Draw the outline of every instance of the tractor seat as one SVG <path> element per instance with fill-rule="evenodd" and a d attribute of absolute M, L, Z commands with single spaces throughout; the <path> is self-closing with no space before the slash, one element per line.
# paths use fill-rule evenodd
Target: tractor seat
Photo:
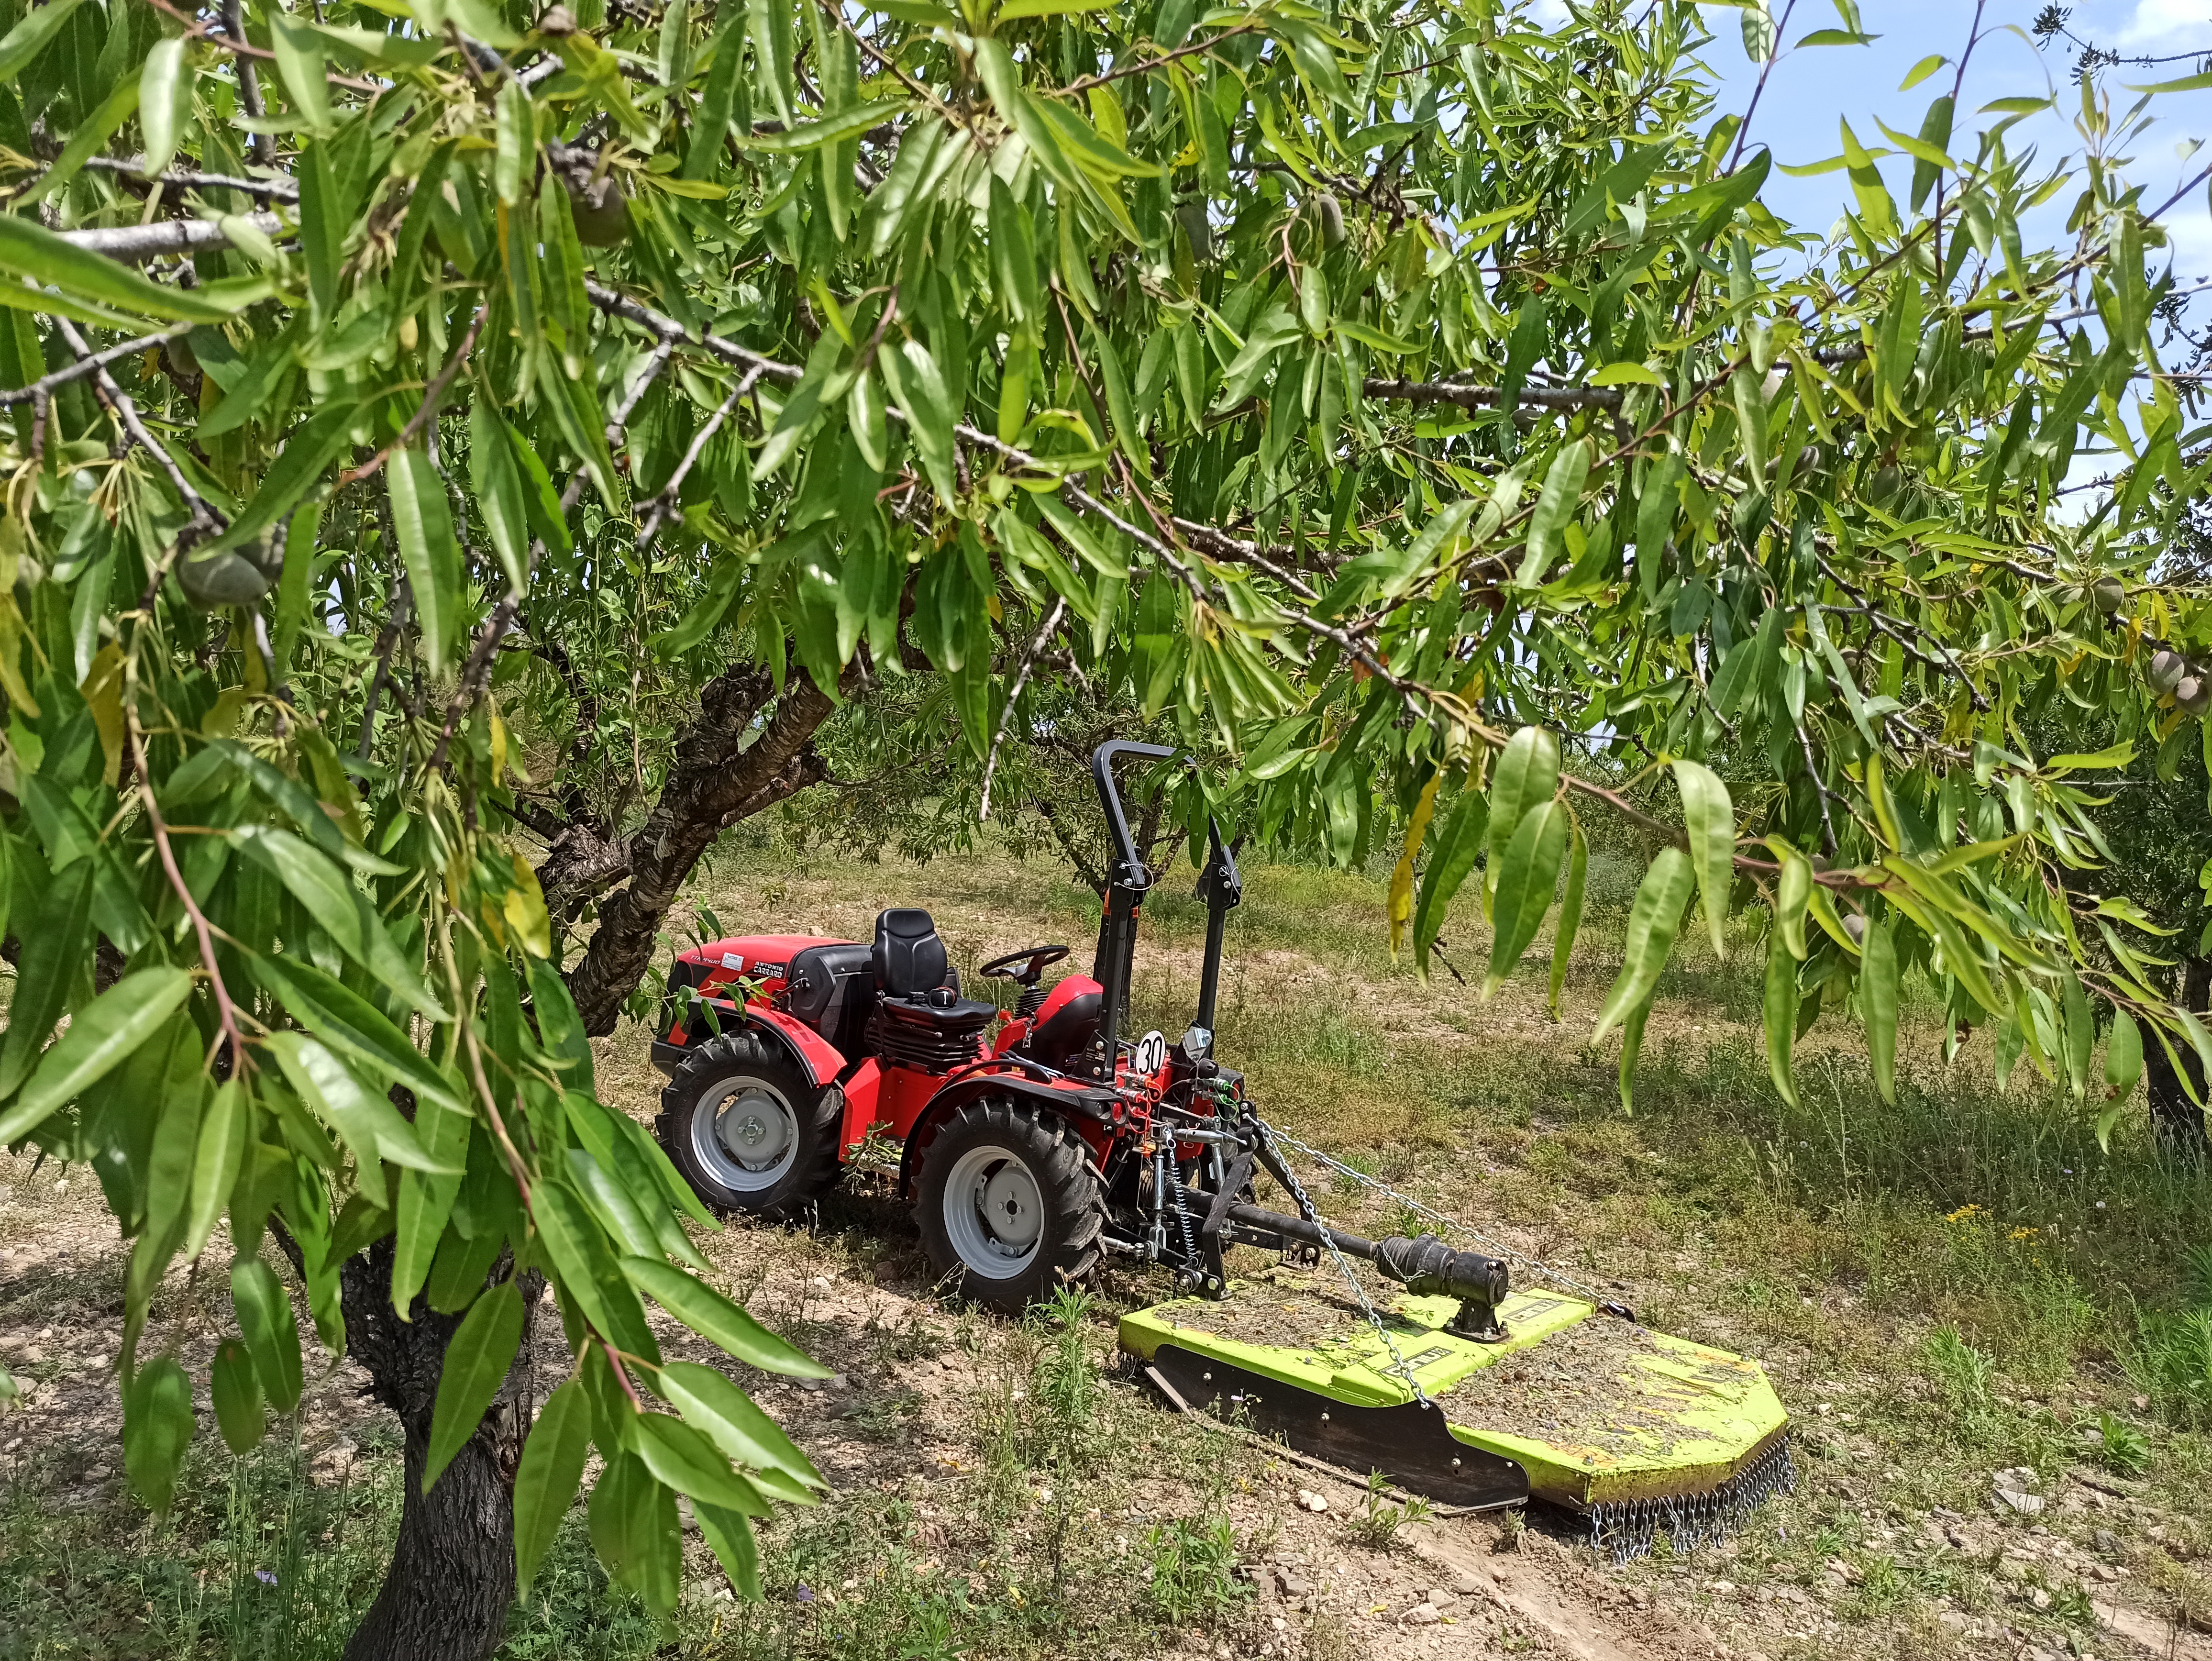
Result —
<path fill-rule="evenodd" d="M 998 1013 L 996 1006 L 964 999 L 930 914 L 919 909 L 893 909 L 879 913 L 871 956 L 879 998 L 872 1029 L 877 1047 L 885 1060 L 928 1073 L 942 1074 L 981 1056 L 981 1031 Z"/>
<path fill-rule="evenodd" d="M 930 913 L 920 909 L 889 909 L 878 914 L 872 950 L 872 965 L 880 996 L 919 1001 L 931 990 L 948 984 L 957 993 L 960 985 Z"/>

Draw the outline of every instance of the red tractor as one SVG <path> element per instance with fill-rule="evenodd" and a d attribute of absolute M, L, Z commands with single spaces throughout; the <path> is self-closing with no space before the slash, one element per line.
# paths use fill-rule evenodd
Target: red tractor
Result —
<path fill-rule="evenodd" d="M 872 1134 L 902 1144 L 898 1191 L 913 1200 L 929 1259 L 966 1296 L 1015 1311 L 1086 1274 L 1108 1250 L 1168 1265 L 1191 1290 L 1221 1296 L 1224 1247 L 1237 1241 L 1294 1253 L 1327 1245 L 1370 1260 L 1392 1278 L 1455 1292 L 1479 1327 L 1507 1288 L 1504 1265 L 1425 1240 L 1372 1242 L 1325 1232 L 1243 1098 L 1243 1077 L 1214 1061 L 1213 1030 L 1226 916 L 1243 897 L 1236 862 L 1215 825 L 1199 889 L 1209 914 L 1195 1019 L 1173 1045 L 1156 1031 L 1133 1041 L 1121 1037 L 1140 903 L 1157 879 L 1137 855 L 1112 769 L 1121 757 L 1169 761 L 1175 750 L 1115 741 L 1095 751 L 1092 770 L 1116 853 L 1091 971 L 1044 984 L 1043 971 L 1070 955 L 1066 945 L 1032 946 L 985 963 L 977 973 L 1022 989 L 1012 1013 L 966 996 L 927 912 L 903 908 L 880 913 L 871 945 L 785 934 L 729 937 L 680 953 L 671 969 L 655 1064 L 669 1077 L 657 1126 L 665 1149 L 703 1199 L 718 1208 L 790 1220 L 825 1191 Z M 1255 1162 L 1302 1202 L 1300 1218 L 1261 1210 L 1250 1203 Z"/>
<path fill-rule="evenodd" d="M 902 1144 L 899 1192 L 915 1198 L 921 1235 L 932 1262 L 971 1297 L 1015 1310 L 1090 1270 L 1104 1249 L 1154 1256 L 1154 1186 L 1175 1187 L 1203 1148 L 1156 1142 L 1153 1126 L 1164 1103 L 1210 1118 L 1217 1100 L 1234 1100 L 1239 1080 L 1212 1062 L 1212 1028 L 1224 916 L 1242 897 L 1236 864 L 1216 832 L 1201 887 L 1209 903 L 1208 948 L 1197 1020 L 1172 1048 L 1155 1031 L 1133 1043 L 1121 1038 L 1139 907 L 1153 879 L 1136 856 L 1112 768 L 1121 756 L 1167 760 L 1176 752 L 1155 745 L 1110 742 L 1097 751 L 1092 768 L 1119 855 L 1091 970 L 1046 984 L 1043 972 L 1071 954 L 1067 945 L 1036 946 L 1000 956 L 976 971 L 1021 989 L 1012 1013 L 966 996 L 927 911 L 899 908 L 880 913 L 871 945 L 799 935 L 738 936 L 681 952 L 672 967 L 654 1062 L 669 1078 L 657 1127 L 669 1155 L 705 1201 L 722 1209 L 788 1220 L 828 1189 L 872 1134 Z"/>

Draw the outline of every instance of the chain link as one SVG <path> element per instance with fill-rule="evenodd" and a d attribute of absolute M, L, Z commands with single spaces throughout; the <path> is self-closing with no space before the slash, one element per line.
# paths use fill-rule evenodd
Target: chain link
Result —
<path fill-rule="evenodd" d="M 1581 1294 L 1603 1311 L 1618 1306 L 1616 1301 L 1605 1293 L 1508 1245 L 1455 1219 L 1442 1214 L 1419 1201 L 1297 1139 L 1269 1127 L 1268 1135 L 1280 1146 L 1290 1147 L 1391 1199 L 1409 1210 L 1459 1232 L 1489 1249 L 1493 1254 L 1522 1265 L 1558 1285 Z"/>
<path fill-rule="evenodd" d="M 1291 1194 L 1304 1218 L 1319 1231 L 1322 1243 L 1353 1293 L 1364 1316 L 1388 1348 L 1394 1362 L 1389 1371 L 1402 1378 L 1422 1408 L 1427 1409 L 1432 1405 L 1383 1319 L 1374 1306 L 1356 1272 L 1334 1243 L 1333 1234 L 1285 1161 L 1279 1161 L 1282 1175 L 1289 1179 Z M 1289 1141 L 1255 1113 L 1253 1122 L 1262 1136 L 1271 1141 Z"/>

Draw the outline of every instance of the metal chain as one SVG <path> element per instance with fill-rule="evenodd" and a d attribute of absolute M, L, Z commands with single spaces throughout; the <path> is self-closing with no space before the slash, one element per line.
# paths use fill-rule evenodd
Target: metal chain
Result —
<path fill-rule="evenodd" d="M 1520 1263 L 1565 1288 L 1582 1294 L 1601 1309 L 1615 1302 L 1607 1294 L 1486 1235 L 1460 1220 L 1437 1211 L 1420 1202 L 1302 1141 L 1270 1128 L 1268 1133 L 1278 1143 L 1304 1153 L 1332 1170 L 1360 1183 L 1413 1212 L 1456 1231 L 1488 1248 L 1496 1255 Z"/>
<path fill-rule="evenodd" d="M 1417 1402 L 1425 1409 L 1432 1405 L 1381 1315 L 1376 1309 L 1355 1271 L 1334 1243 L 1333 1234 L 1285 1161 L 1279 1161 L 1282 1174 L 1289 1179 L 1291 1194 L 1304 1218 L 1316 1226 L 1335 1265 L 1352 1291 L 1364 1314 L 1389 1351 L 1394 1364 L 1391 1369 L 1407 1383 Z M 1272 1141 L 1289 1141 L 1255 1113 L 1253 1122 L 1262 1136 Z"/>

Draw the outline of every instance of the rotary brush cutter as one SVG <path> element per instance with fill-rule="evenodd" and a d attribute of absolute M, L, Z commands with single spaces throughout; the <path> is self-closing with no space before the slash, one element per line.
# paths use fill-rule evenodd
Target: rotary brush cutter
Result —
<path fill-rule="evenodd" d="M 1199 888 L 1208 921 L 1196 1016 L 1179 1039 L 1123 1037 L 1140 904 L 1158 879 L 1138 856 L 1113 769 L 1120 757 L 1172 762 L 1175 750 L 1115 741 L 1099 747 L 1091 768 L 1116 854 L 1091 971 L 1042 982 L 1067 946 L 1035 946 L 1002 955 L 977 970 L 1020 989 L 1012 1012 L 967 997 L 927 911 L 885 910 L 871 946 L 809 934 L 736 936 L 683 952 L 672 969 L 655 1062 L 670 1077 L 657 1127 L 672 1161 L 710 1205 L 779 1220 L 800 1215 L 872 1143 L 900 1145 L 899 1193 L 913 1201 L 925 1250 L 961 1294 L 1016 1312 L 1115 1254 L 1171 1269 L 1182 1296 L 1120 1322 L 1121 1348 L 1168 1402 L 1187 1411 L 1219 1410 L 1350 1472 L 1382 1471 L 1406 1490 L 1475 1510 L 1540 1500 L 1587 1520 L 1598 1541 L 1630 1553 L 1662 1526 L 1684 1542 L 1720 1529 L 1790 1479 L 1784 1412 L 1758 1363 L 1640 1327 L 1628 1309 L 1407 1199 L 1273 1129 L 1214 1053 L 1214 1023 L 1227 916 L 1243 897 L 1236 861 L 1215 824 Z M 1486 1250 L 1462 1250 L 1431 1233 L 1370 1241 L 1328 1225 L 1297 1179 L 1292 1156 L 1316 1160 Z M 1232 1279 L 1224 1254 L 1239 1244 L 1282 1254 L 1265 1272 Z M 1264 1171 L 1295 1203 L 1295 1215 L 1258 1206 L 1253 1180 Z M 1510 1261 L 1548 1288 L 1516 1290 Z"/>

